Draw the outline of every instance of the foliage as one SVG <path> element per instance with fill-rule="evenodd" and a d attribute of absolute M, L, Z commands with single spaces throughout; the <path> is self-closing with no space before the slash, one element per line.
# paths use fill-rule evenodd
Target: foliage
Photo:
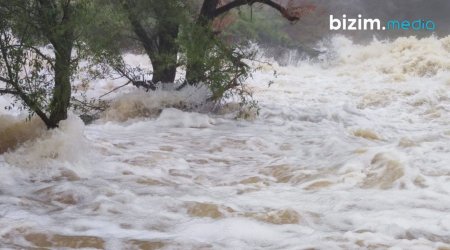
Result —
<path fill-rule="evenodd" d="M 255 69 L 247 64 L 256 57 L 256 51 L 251 49 L 248 43 L 237 43 L 229 44 L 225 42 L 218 36 L 214 36 L 211 28 L 194 25 L 184 25 L 178 40 L 181 50 L 180 64 L 186 65 L 189 63 L 195 64 L 199 74 L 197 78 L 200 82 L 196 84 L 204 84 L 209 88 L 212 94 L 208 101 L 220 102 L 238 97 L 242 106 L 249 106 L 256 107 L 256 102 L 253 100 L 251 92 L 245 86 L 245 80 L 249 78 Z"/>
<path fill-rule="evenodd" d="M 0 0 L 0 52 L 0 94 L 11 94 L 33 114 L 35 113 L 45 121 L 49 127 L 55 127 L 59 121 L 65 119 L 71 101 L 75 108 L 86 114 L 90 110 L 103 110 L 105 105 L 97 100 L 88 100 L 78 86 L 74 87 L 72 82 L 80 82 L 84 89 L 95 78 L 123 78 L 137 86 L 143 86 L 147 91 L 154 88 L 154 83 L 174 81 L 177 68 L 182 67 L 186 68 L 186 79 L 180 88 L 188 84 L 204 84 L 212 91 L 209 101 L 218 102 L 238 97 L 243 105 L 255 105 L 250 92 L 244 85 L 245 80 L 250 77 L 255 69 L 247 64 L 255 58 L 255 51 L 249 50 L 248 40 L 266 40 L 270 43 L 291 46 L 293 41 L 280 31 L 283 24 L 281 19 L 266 19 L 267 10 L 259 7 L 253 14 L 245 5 L 265 4 L 277 10 L 288 20 L 298 20 L 301 15 L 274 1 L 248 1 L 238 0 L 231 1 L 133 0 Z M 132 68 L 123 61 L 122 54 L 130 45 L 134 48 L 138 43 L 149 57 L 153 65 L 152 80 L 147 69 Z M 236 21 L 224 19 L 220 26 L 231 26 L 220 35 L 214 28 L 214 19 L 222 17 L 232 9 L 238 9 Z M 75 99 L 71 92 L 77 92 L 81 99 Z M 244 37 L 243 39 L 226 40 L 230 37 Z"/>
<path fill-rule="evenodd" d="M 102 12 L 97 11 L 97 2 L 86 0 L 0 0 L 0 15 L 5 18 L 0 19 L 0 47 L 1 51 L 0 60 L 0 94 L 6 94 L 13 95 L 16 99 L 13 105 L 21 103 L 22 107 L 28 110 L 30 115 L 36 114 L 51 128 L 56 127 L 60 120 L 66 119 L 72 94 L 72 81 L 80 81 L 84 84 L 96 77 L 103 77 L 102 71 L 88 69 L 92 72 L 101 74 L 82 75 L 78 72 L 86 70 L 86 66 L 80 69 L 80 61 L 86 61 L 95 62 L 94 58 L 118 56 L 117 45 L 108 41 L 118 36 L 115 27 L 120 24 L 120 17 L 113 23 L 107 15 L 113 13 L 112 9 Z M 101 36 L 91 36 L 100 29 L 106 32 Z"/>

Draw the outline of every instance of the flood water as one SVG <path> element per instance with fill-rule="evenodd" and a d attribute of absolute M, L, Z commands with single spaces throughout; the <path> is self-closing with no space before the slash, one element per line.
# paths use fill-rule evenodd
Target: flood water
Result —
<path fill-rule="evenodd" d="M 127 93 L 135 97 L 132 102 L 123 97 L 101 120 L 86 126 L 74 115 L 59 128 L 47 133 L 37 121 L 17 126 L 13 117 L 0 116 L 0 150 L 22 140 L 16 136 L 19 131 L 28 131 L 26 137 L 35 138 L 0 155 L 0 246 L 6 249 L 51 248 L 156 249 L 450 249 L 450 38 L 401 38 L 392 42 L 374 42 L 368 46 L 356 45 L 343 37 L 335 37 L 321 61 L 301 62 L 295 66 L 266 65 L 248 81 L 260 106 L 259 116 L 249 119 L 233 119 L 232 111 L 212 114 L 186 112 L 173 108 L 163 109 L 161 113 L 140 116 L 142 107 L 157 106 L 167 99 L 192 98 L 193 93 L 159 98 L 151 93 Z M 99 94 L 106 92 L 106 82 L 101 82 Z M 7 103 L 6 97 L 0 97 L 0 104 Z"/>

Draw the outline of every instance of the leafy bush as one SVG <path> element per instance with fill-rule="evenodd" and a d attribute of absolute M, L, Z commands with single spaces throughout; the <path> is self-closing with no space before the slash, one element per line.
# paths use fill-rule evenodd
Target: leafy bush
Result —
<path fill-rule="evenodd" d="M 184 26 L 178 40 L 182 52 L 180 60 L 181 64 L 187 66 L 187 74 L 193 74 L 197 80 L 194 84 L 204 84 L 211 90 L 211 97 L 207 100 L 219 103 L 225 101 L 238 97 L 242 107 L 247 106 L 258 107 L 252 97 L 252 93 L 246 87 L 244 83 L 251 76 L 255 69 L 251 67 L 248 63 L 256 57 L 256 50 L 251 49 L 248 42 L 235 43 L 231 44 L 226 43 L 221 36 L 215 36 L 210 27 L 200 27 L 196 25 Z M 195 65 L 195 67 L 190 68 L 191 65 Z"/>

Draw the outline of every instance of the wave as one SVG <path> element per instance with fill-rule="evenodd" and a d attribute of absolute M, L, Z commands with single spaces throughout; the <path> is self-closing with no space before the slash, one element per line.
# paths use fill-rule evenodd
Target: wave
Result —
<path fill-rule="evenodd" d="M 123 122 L 139 118 L 157 118 L 164 108 L 175 108 L 185 110 L 196 110 L 201 109 L 206 100 L 210 95 L 209 90 L 205 87 L 200 87 L 188 86 L 179 91 L 171 91 L 160 89 L 155 91 L 145 92 L 141 90 L 135 90 L 119 96 L 114 100 L 112 102 L 110 106 L 102 115 L 102 120 L 107 121 L 114 121 Z"/>
<path fill-rule="evenodd" d="M 438 38 L 434 36 L 420 39 L 415 37 L 403 37 L 390 41 L 381 41 L 374 39 L 369 45 L 360 45 L 356 44 L 349 39 L 343 36 L 336 36 L 331 39 L 329 43 L 322 43 L 322 47 L 327 51 L 319 57 L 322 61 L 322 66 L 326 68 L 333 68 L 339 70 L 342 75 L 355 76 L 370 74 L 375 77 L 382 76 L 387 76 L 394 81 L 404 81 L 408 77 L 432 77 L 437 75 L 442 72 L 450 71 L 450 36 L 442 38 Z"/>
<path fill-rule="evenodd" d="M 41 120 L 37 118 L 33 118 L 29 120 L 23 117 L 19 117 L 6 115 L 0 115 L 0 154 L 16 148 L 23 143 L 29 140 L 35 139 L 41 135 L 46 129 L 45 124 Z"/>

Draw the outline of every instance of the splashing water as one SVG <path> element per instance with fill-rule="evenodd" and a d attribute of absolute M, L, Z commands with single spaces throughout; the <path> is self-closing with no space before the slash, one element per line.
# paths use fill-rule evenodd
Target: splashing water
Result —
<path fill-rule="evenodd" d="M 450 165 L 450 72 L 450 38 L 401 38 L 392 42 L 375 41 L 367 46 L 356 45 L 344 38 L 336 37 L 321 63 L 302 62 L 299 66 L 275 67 L 279 75 L 268 89 L 265 83 L 274 77 L 270 68 L 257 74 L 249 82 L 261 107 L 260 116 L 253 121 L 229 119 L 222 115 L 208 115 L 168 108 L 153 115 L 135 114 L 128 116 L 128 97 L 150 109 L 158 106 L 149 94 L 129 94 L 118 100 L 105 118 L 84 128 L 79 119 L 71 118 L 55 131 L 40 131 L 40 136 L 0 156 L 0 245 L 7 248 L 51 247 L 56 248 L 151 249 L 382 249 L 446 249 L 450 247 Z M 184 98 L 178 94 L 173 104 Z M 132 122 L 121 122 L 134 117 Z"/>

